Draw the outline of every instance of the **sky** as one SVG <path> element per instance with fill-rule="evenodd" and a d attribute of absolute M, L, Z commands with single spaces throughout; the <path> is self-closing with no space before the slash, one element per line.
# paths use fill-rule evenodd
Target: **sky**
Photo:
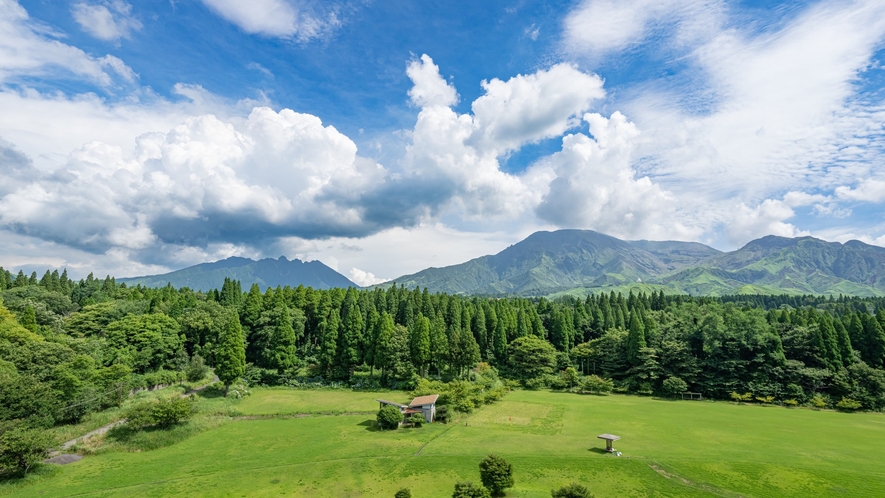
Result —
<path fill-rule="evenodd" d="M 0 0 L 0 265 L 15 272 L 67 268 L 70 275 L 133 276 L 159 273 L 232 256 L 321 260 L 361 286 L 498 252 L 538 230 L 591 229 L 624 239 L 697 241 L 728 251 L 764 235 L 809 236 L 840 242 L 855 239 L 885 247 L 885 0 L 823 1 L 616 0 L 447 2 L 268 0 Z"/>

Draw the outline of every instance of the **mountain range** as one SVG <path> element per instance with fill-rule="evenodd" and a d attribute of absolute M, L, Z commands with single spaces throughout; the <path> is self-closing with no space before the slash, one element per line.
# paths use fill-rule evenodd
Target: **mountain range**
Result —
<path fill-rule="evenodd" d="M 250 288 L 252 284 L 258 284 L 263 291 L 269 287 L 302 285 L 320 289 L 356 286 L 349 279 L 319 261 L 304 262 L 296 259 L 290 261 L 284 257 L 277 259 L 262 259 L 258 261 L 239 257 L 231 257 L 220 261 L 200 264 L 165 274 L 130 278 L 120 278 L 115 280 L 131 286 L 139 284 L 148 287 L 163 287 L 170 283 L 174 288 L 188 287 L 192 289 L 205 291 L 221 288 L 225 277 L 240 281 L 244 290 Z"/>
<path fill-rule="evenodd" d="M 396 284 L 456 294 L 544 296 L 630 289 L 701 295 L 750 294 L 818 294 L 874 296 L 885 295 L 885 249 L 854 240 L 846 243 L 828 242 L 811 237 L 791 238 L 768 236 L 750 242 L 736 251 L 722 252 L 699 243 L 671 241 L 625 241 L 590 230 L 560 230 L 551 232 L 538 232 L 498 253 L 443 268 L 431 268 L 395 279 Z"/>
<path fill-rule="evenodd" d="M 845 243 L 829 242 L 811 237 L 792 238 L 769 236 L 754 240 L 735 251 L 723 252 L 699 243 L 672 241 L 627 241 L 590 230 L 559 230 L 537 232 L 496 254 L 479 257 L 460 264 L 439 268 L 430 268 L 378 285 L 389 286 L 395 284 L 454 294 L 544 296 L 568 294 L 582 295 L 588 292 L 637 290 L 700 295 L 752 294 L 796 294 L 885 296 L 885 249 L 854 240 Z M 284 258 L 259 260 L 233 257 L 218 262 L 201 264 L 162 275 L 117 279 L 130 285 L 190 287 L 202 291 L 220 287 L 225 277 L 240 280 L 245 290 L 256 282 L 261 288 L 304 285 L 319 289 L 355 286 L 350 280 L 318 261 L 304 262 Z"/>

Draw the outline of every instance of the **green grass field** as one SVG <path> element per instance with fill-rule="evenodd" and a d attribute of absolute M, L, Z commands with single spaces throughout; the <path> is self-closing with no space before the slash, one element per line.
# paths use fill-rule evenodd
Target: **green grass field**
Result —
<path fill-rule="evenodd" d="M 598 496 L 883 496 L 885 488 L 885 415 L 870 413 L 853 414 L 704 402 L 675 402 L 630 396 L 585 396 L 561 393 L 518 391 L 456 423 L 387 432 L 375 431 L 371 415 L 357 414 L 236 420 L 202 432 L 168 447 L 146 452 L 109 452 L 87 457 L 16 488 L 0 488 L 0 495 L 45 497 L 54 496 L 392 496 L 397 489 L 410 486 L 415 497 L 450 497 L 456 480 L 478 480 L 478 461 L 488 453 L 495 452 L 513 463 L 516 485 L 507 496 L 550 497 L 549 490 L 575 480 L 586 485 Z M 258 389 L 235 408 L 246 415 L 348 412 L 377 409 L 375 397 L 406 399 L 402 393 L 356 393 L 344 391 L 302 391 Z M 607 431 L 623 437 L 615 445 L 622 457 L 605 454 L 596 435 Z"/>

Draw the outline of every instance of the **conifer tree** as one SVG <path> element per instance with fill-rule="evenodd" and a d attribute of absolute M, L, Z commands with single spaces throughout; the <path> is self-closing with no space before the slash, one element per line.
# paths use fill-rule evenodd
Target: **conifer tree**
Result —
<path fill-rule="evenodd" d="M 245 373 L 246 360 L 244 338 L 237 311 L 230 311 L 228 322 L 219 338 L 219 343 L 215 353 L 215 373 L 225 385 L 225 395 L 226 397 L 230 386 Z"/>
<path fill-rule="evenodd" d="M 640 313 L 638 311 L 631 314 L 630 321 L 630 325 L 627 337 L 626 349 L 628 362 L 632 365 L 637 366 L 641 360 L 639 353 L 641 349 L 647 347 L 644 331 L 644 325 L 641 319 Z"/>
<path fill-rule="evenodd" d="M 410 349 L 412 362 L 422 375 L 427 375 L 427 364 L 430 358 L 431 348 L 431 340 L 430 338 L 431 324 L 430 320 L 421 313 L 418 313 L 413 322 L 412 326 L 409 330 L 410 334 Z"/>
<path fill-rule="evenodd" d="M 280 374 L 289 369 L 295 364 L 296 358 L 296 335 L 295 330 L 292 325 L 292 319 L 288 307 L 282 305 L 278 308 L 277 319 L 269 345 L 270 352 L 269 357 L 269 363 L 271 367 L 276 369 Z"/>

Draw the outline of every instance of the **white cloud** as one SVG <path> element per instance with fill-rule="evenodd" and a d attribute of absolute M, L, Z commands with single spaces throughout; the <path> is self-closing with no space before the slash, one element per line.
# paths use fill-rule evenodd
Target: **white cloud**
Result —
<path fill-rule="evenodd" d="M 438 67 L 427 54 L 423 54 L 420 59 L 413 60 L 408 64 L 406 72 L 413 83 L 413 87 L 409 90 L 408 94 L 414 104 L 420 107 L 441 106 L 448 107 L 454 105 L 458 102 L 458 96 L 455 88 L 447 83 L 440 75 Z"/>
<path fill-rule="evenodd" d="M 562 151 L 539 163 L 538 168 L 550 168 L 554 175 L 547 192 L 537 209 L 539 216 L 561 227 L 590 228 L 612 235 L 626 238 L 681 239 L 700 235 L 700 230 L 682 225 L 676 217 L 676 199 L 646 177 L 637 179 L 631 165 L 631 152 L 639 132 L 622 114 L 615 112 L 609 120 L 598 114 L 586 114 L 585 119 L 589 124 L 592 138 L 580 133 L 566 136 L 563 140 Z"/>
<path fill-rule="evenodd" d="M 643 132 L 634 145 L 633 166 L 678 199 L 685 225 L 701 227 L 709 234 L 723 228 L 735 243 L 737 234 L 759 233 L 763 226 L 783 235 L 796 228 L 779 222 L 787 212 L 766 202 L 782 203 L 786 208 L 810 204 L 819 216 L 845 217 L 851 212 L 838 203 L 852 199 L 879 199 L 878 189 L 860 182 L 874 175 L 875 166 L 885 147 L 883 103 L 880 96 L 858 96 L 858 82 L 885 38 L 885 4 L 876 1 L 820 2 L 791 12 L 779 22 L 766 26 L 748 23 L 737 9 L 712 0 L 678 3 L 669 0 L 629 2 L 586 1 L 568 16 L 564 41 L 568 52 L 596 62 L 602 53 L 614 58 L 627 51 L 642 51 L 646 57 L 678 60 L 685 68 L 674 77 L 634 83 L 618 89 L 610 105 L 625 111 Z M 747 224 L 730 228 L 737 207 Z M 802 198 L 790 192 L 815 192 L 824 198 Z M 843 186 L 862 184 L 854 190 Z"/>
<path fill-rule="evenodd" d="M 809 235 L 809 233 L 798 229 L 793 225 L 784 221 L 793 217 L 795 213 L 787 204 L 782 201 L 771 199 L 767 199 L 752 209 L 742 202 L 734 208 L 731 219 L 726 226 L 727 235 L 733 244 L 741 244 L 747 241 L 767 235 L 775 235 L 787 237 L 794 237 L 802 235 Z"/>
<path fill-rule="evenodd" d="M 107 41 L 116 41 L 122 38 L 129 38 L 131 32 L 142 29 L 142 23 L 131 16 L 131 5 L 120 0 L 116 0 L 95 4 L 83 2 L 74 4 L 71 11 L 75 20 L 83 30 L 96 38 Z"/>
<path fill-rule="evenodd" d="M 349 279 L 359 286 L 364 287 L 381 283 L 388 281 L 390 279 L 380 278 L 376 277 L 373 273 L 365 271 L 355 267 L 353 267 L 349 272 Z"/>
<path fill-rule="evenodd" d="M 862 180 L 853 190 L 851 187 L 843 186 L 835 188 L 835 193 L 838 198 L 848 200 L 878 203 L 885 201 L 885 181 L 869 178 Z"/>
<path fill-rule="evenodd" d="M 203 3 L 223 18 L 236 25 L 248 33 L 283 38 L 296 38 L 302 40 L 307 40 L 319 37 L 340 24 L 333 12 L 329 13 L 324 19 L 314 14 L 306 3 L 301 1 L 273 0 L 252 0 L 248 2 L 237 0 L 203 0 Z"/>
<path fill-rule="evenodd" d="M 128 81 L 134 80 L 134 73 L 119 59 L 110 55 L 100 58 L 93 57 L 78 48 L 63 43 L 48 35 L 46 28 L 30 21 L 27 11 L 14 0 L 0 0 L 0 12 L 4 12 L 0 19 L 0 83 L 9 82 L 20 76 L 57 77 L 65 77 L 70 76 L 91 81 L 103 86 L 110 86 L 114 80 L 111 74 L 116 73 Z"/>

